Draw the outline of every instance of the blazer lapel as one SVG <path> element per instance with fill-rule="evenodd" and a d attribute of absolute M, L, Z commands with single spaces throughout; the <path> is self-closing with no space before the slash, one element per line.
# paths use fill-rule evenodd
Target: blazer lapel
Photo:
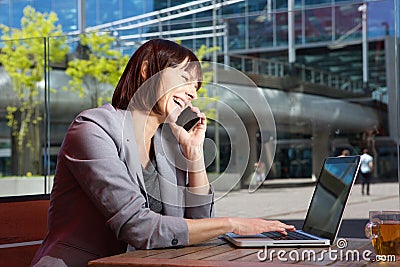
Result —
<path fill-rule="evenodd" d="M 174 216 L 183 216 L 184 196 L 183 194 L 184 190 L 184 182 L 182 185 L 179 181 L 175 164 L 177 153 L 180 153 L 178 144 L 168 125 L 166 123 L 158 129 L 154 137 L 154 146 L 157 166 L 157 170 L 159 174 L 160 190 L 164 214 Z"/>
<path fill-rule="evenodd" d="M 132 115 L 130 111 L 121 111 L 125 113 L 124 115 L 123 131 L 122 142 L 122 150 L 121 152 L 125 159 L 128 169 L 132 176 L 137 178 L 138 184 L 143 191 L 147 202 L 148 203 L 147 191 L 146 190 L 141 166 L 139 157 L 138 156 L 139 154 L 134 132 L 134 125 Z"/>

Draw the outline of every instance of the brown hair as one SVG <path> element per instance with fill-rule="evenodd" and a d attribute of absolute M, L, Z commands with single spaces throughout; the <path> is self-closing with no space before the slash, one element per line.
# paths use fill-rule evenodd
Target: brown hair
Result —
<path fill-rule="evenodd" d="M 198 82 L 198 88 L 201 88 L 201 68 L 198 59 L 192 51 L 172 41 L 161 39 L 153 39 L 141 45 L 132 56 L 129 61 L 115 89 L 112 100 L 112 105 L 116 108 L 126 110 L 132 98 L 142 84 L 151 77 L 168 67 L 175 67 L 186 59 L 190 62 L 196 62 L 193 68 L 193 64 L 190 64 L 197 74 Z M 139 100 L 139 108 L 148 109 L 152 109 L 159 114 L 156 104 L 153 108 L 152 100 L 157 99 L 157 90 L 147 90 Z M 147 66 L 145 75 L 141 74 L 144 62 Z M 150 86 L 148 88 L 156 89 L 158 87 Z"/>

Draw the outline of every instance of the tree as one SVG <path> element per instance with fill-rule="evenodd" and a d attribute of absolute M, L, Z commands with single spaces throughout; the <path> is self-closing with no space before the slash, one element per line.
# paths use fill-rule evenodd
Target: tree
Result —
<path fill-rule="evenodd" d="M 56 13 L 43 13 L 37 12 L 32 7 L 28 6 L 23 11 L 23 16 L 21 20 L 21 29 L 12 29 L 4 25 L 0 25 L 0 30 L 4 33 L 1 37 L 2 45 L 0 56 L 0 63 L 11 79 L 12 83 L 12 89 L 15 94 L 14 102 L 6 107 L 7 113 L 8 126 L 11 127 L 12 142 L 12 163 L 11 170 L 13 174 L 19 175 L 23 175 L 27 173 L 40 174 L 42 171 L 42 149 L 41 130 L 40 132 L 42 117 L 41 112 L 41 99 L 43 96 L 43 88 L 40 84 L 43 82 L 45 71 L 45 62 L 48 55 L 50 62 L 58 62 L 64 59 L 69 47 L 65 46 L 65 37 L 57 37 L 62 35 L 62 30 L 61 25 L 54 25 L 58 20 Z M 47 47 L 52 52 L 45 55 L 43 49 Z M 58 36 L 55 38 L 49 38 L 52 36 Z"/>
<path fill-rule="evenodd" d="M 70 90 L 79 93 L 80 97 L 90 96 L 92 107 L 100 106 L 105 102 L 110 102 L 112 94 L 112 90 L 116 85 L 130 57 L 124 55 L 116 49 L 111 48 L 116 43 L 116 38 L 105 33 L 99 33 L 94 32 L 86 34 L 81 34 L 78 46 L 75 59 L 69 62 L 65 73 L 70 76 L 69 87 L 65 87 L 66 90 Z"/>
<path fill-rule="evenodd" d="M 213 97 L 209 97 L 208 91 L 205 87 L 206 84 L 212 82 L 214 77 L 214 69 L 212 65 L 208 62 L 203 60 L 205 56 L 220 50 L 220 46 L 207 48 L 205 45 L 201 45 L 199 49 L 195 53 L 201 63 L 203 71 L 203 80 L 202 87 L 198 91 L 198 99 L 194 104 L 200 108 L 198 109 L 205 111 L 208 120 L 214 120 L 214 140 L 216 144 L 215 171 L 217 174 L 220 170 L 219 165 L 220 167 L 219 140 L 219 130 L 217 109 L 216 104 L 217 104 L 218 96 L 215 89 L 215 94 Z M 217 62 L 213 62 L 212 64 L 217 64 Z M 212 105 L 213 102 L 216 105 Z"/>
<path fill-rule="evenodd" d="M 213 72 L 210 68 L 210 63 L 203 60 L 205 56 L 210 54 L 221 49 L 218 47 L 211 47 L 209 48 L 202 44 L 199 49 L 195 51 L 195 53 L 200 62 L 202 66 L 203 72 L 203 79 L 202 86 L 197 92 L 198 96 L 198 100 L 195 100 L 195 104 L 200 110 L 204 111 L 208 119 L 217 120 L 216 116 L 216 108 L 209 105 L 217 100 L 217 95 L 211 98 L 208 93 L 207 89 L 205 87 L 208 83 L 212 82 L 213 78 Z"/>

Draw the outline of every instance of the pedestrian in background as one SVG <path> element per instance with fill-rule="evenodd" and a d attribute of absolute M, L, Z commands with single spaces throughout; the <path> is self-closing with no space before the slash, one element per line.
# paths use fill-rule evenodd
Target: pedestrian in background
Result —
<path fill-rule="evenodd" d="M 344 149 L 344 151 L 343 149 L 341 155 L 338 156 L 340 157 L 350 156 L 350 151 L 348 149 Z"/>
<path fill-rule="evenodd" d="M 360 159 L 361 163 L 360 167 L 360 171 L 362 178 L 362 195 L 364 195 L 364 189 L 366 186 L 366 194 L 369 195 L 370 193 L 370 182 L 374 165 L 372 156 L 368 154 L 368 149 L 364 148 Z"/>
<path fill-rule="evenodd" d="M 255 173 L 254 171 L 254 177 L 257 183 L 259 183 L 263 182 L 266 176 L 266 166 L 264 162 L 260 161 L 259 161 L 254 164 Z"/>

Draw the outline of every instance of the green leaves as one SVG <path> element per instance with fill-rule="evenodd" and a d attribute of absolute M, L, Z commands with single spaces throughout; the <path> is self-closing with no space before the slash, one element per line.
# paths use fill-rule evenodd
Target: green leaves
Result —
<path fill-rule="evenodd" d="M 21 29 L 12 29 L 0 24 L 2 33 L 1 38 L 2 47 L 0 55 L 0 63 L 11 79 L 14 93 L 14 101 L 7 108 L 7 115 L 8 125 L 12 130 L 12 135 L 15 139 L 17 146 L 17 153 L 22 155 L 24 149 L 29 148 L 36 159 L 41 153 L 41 148 L 39 132 L 40 123 L 42 119 L 40 114 L 41 102 L 41 91 L 43 87 L 39 85 L 44 82 L 45 60 L 44 48 L 48 47 L 50 61 L 57 62 L 65 58 L 65 56 L 69 49 L 65 42 L 66 38 L 62 36 L 62 29 L 60 25 L 55 25 L 58 19 L 55 13 L 43 13 L 37 12 L 29 6 L 24 9 L 24 16 L 21 20 Z M 21 168 L 18 173 L 26 173 Z M 33 170 L 37 173 L 41 170 Z"/>
<path fill-rule="evenodd" d="M 124 55 L 115 48 L 116 38 L 106 33 L 101 33 L 94 32 L 80 35 L 80 47 L 84 50 L 80 58 L 76 58 L 68 63 L 66 74 L 70 76 L 69 87 L 63 87 L 67 90 L 78 93 L 80 97 L 84 97 L 89 96 L 93 107 L 99 106 L 110 101 L 113 89 L 116 85 L 130 57 Z"/>
<path fill-rule="evenodd" d="M 203 57 L 221 49 L 218 47 L 213 47 L 209 48 L 202 44 L 199 49 L 195 53 L 201 63 L 203 71 L 203 75 L 202 79 L 203 79 L 202 87 L 197 91 L 198 99 L 194 101 L 194 105 L 196 106 L 205 113 L 208 119 L 216 120 L 216 109 L 213 104 L 218 100 L 217 96 L 210 97 L 206 88 L 205 87 L 208 83 L 212 82 L 213 78 L 213 72 L 210 68 L 210 63 L 202 60 L 205 58 Z"/>

